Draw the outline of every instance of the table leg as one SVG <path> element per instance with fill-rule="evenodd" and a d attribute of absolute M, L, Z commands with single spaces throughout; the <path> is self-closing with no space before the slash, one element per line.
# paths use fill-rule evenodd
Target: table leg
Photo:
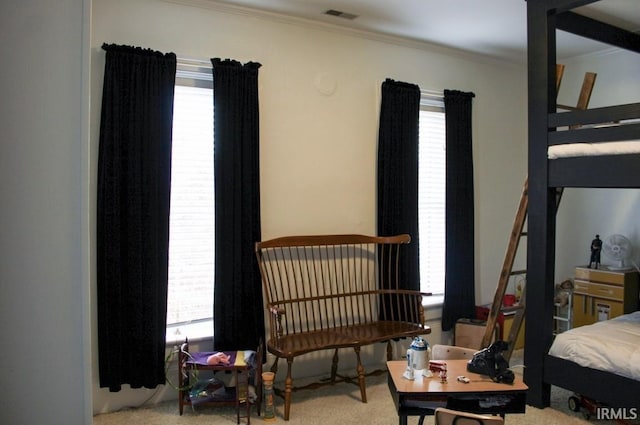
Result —
<path fill-rule="evenodd" d="M 408 416 L 399 415 L 399 425 L 408 425 Z"/>
<path fill-rule="evenodd" d="M 247 421 L 247 425 L 250 425 L 250 418 L 251 414 L 250 410 L 251 408 L 251 404 L 249 398 L 249 372 L 248 368 L 244 368 L 242 371 L 243 378 L 244 377 L 242 385 L 244 386 L 243 395 L 244 393 L 244 400 L 246 409 Z"/>
<path fill-rule="evenodd" d="M 238 379 L 238 369 L 234 368 L 233 372 L 235 380 L 235 397 L 236 395 L 235 404 L 237 416 L 237 424 L 240 424 L 240 391 Z"/>

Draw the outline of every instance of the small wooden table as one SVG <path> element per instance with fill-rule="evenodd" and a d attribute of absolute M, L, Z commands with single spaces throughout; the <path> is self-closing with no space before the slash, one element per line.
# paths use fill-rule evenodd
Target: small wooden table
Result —
<path fill-rule="evenodd" d="M 225 351 L 224 353 L 230 356 L 230 362 L 226 364 L 220 364 L 210 365 L 206 363 L 207 357 L 216 352 L 188 352 L 188 343 L 184 342 L 179 353 L 178 381 L 179 385 L 179 412 L 182 416 L 184 405 L 235 405 L 238 425 L 241 418 L 246 418 L 249 425 L 251 404 L 249 400 L 248 388 L 249 384 L 248 375 L 251 367 L 245 360 L 245 351 Z M 203 371 L 201 370 L 218 371 L 228 371 L 233 374 L 235 382 L 235 388 L 231 397 L 211 398 L 203 398 L 203 400 L 195 400 L 190 397 L 188 392 L 190 371 Z M 262 347 L 258 347 L 256 354 L 255 384 L 257 396 L 256 406 L 258 415 L 260 415 L 261 394 L 262 390 L 261 381 L 262 364 L 260 352 Z M 241 416 L 240 408 L 243 403 L 246 408 L 246 416 Z M 222 386 L 222 390 L 226 389 Z"/>
<path fill-rule="evenodd" d="M 524 413 L 526 405 L 526 395 L 528 388 L 524 383 L 521 375 L 516 374 L 514 384 L 496 383 L 486 376 L 466 371 L 467 360 L 445 360 L 447 364 L 448 381 L 444 384 L 436 374 L 431 378 L 423 377 L 420 371 L 416 371 L 414 380 L 409 380 L 403 377 L 407 365 L 407 361 L 388 361 L 388 384 L 399 418 L 399 425 L 406 425 L 408 416 L 417 416 L 432 415 L 435 409 L 439 407 L 446 407 L 451 409 L 481 414 L 498 414 L 503 416 L 507 413 Z M 457 376 L 466 376 L 471 382 L 465 383 L 457 381 Z"/>

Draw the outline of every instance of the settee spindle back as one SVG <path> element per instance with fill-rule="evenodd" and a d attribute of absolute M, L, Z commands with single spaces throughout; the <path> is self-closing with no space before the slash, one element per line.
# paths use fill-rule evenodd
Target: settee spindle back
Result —
<path fill-rule="evenodd" d="M 420 306 L 415 305 L 414 291 L 407 291 L 404 297 L 399 278 L 399 265 L 402 246 L 410 241 L 408 234 L 391 237 L 375 237 L 356 235 L 323 235 L 319 236 L 297 236 L 280 238 L 258 244 L 258 259 L 262 273 L 266 302 L 270 309 L 278 309 L 285 313 L 280 324 L 270 323 L 272 331 L 281 328 L 283 334 L 291 334 L 365 324 L 383 320 L 396 320 L 401 317 L 410 322 L 423 324 Z"/>

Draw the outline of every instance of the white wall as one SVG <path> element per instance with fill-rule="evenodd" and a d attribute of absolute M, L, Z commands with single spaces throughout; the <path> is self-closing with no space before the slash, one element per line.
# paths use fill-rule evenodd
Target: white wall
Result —
<path fill-rule="evenodd" d="M 491 302 L 526 171 L 526 73 L 524 67 L 494 62 L 431 46 L 419 45 L 357 33 L 347 33 L 331 27 L 263 15 L 253 15 L 205 1 L 111 0 L 94 0 L 92 19 L 92 97 L 91 152 L 95 160 L 99 123 L 99 113 L 104 55 L 100 48 L 104 42 L 140 46 L 165 52 L 174 51 L 179 57 L 205 59 L 216 57 L 261 62 L 259 81 L 260 110 L 262 222 L 263 238 L 292 234 L 331 233 L 375 233 L 376 153 L 380 84 L 386 77 L 414 83 L 429 90 L 456 89 L 475 92 L 473 120 L 476 209 L 476 273 L 478 302 Z M 116 408 L 120 404 L 141 402 L 151 394 L 131 391 L 113 394 L 97 388 L 97 358 L 94 353 L 94 412 Z M 384 358 L 384 346 L 364 353 L 365 362 L 381 363 Z M 309 355 L 309 361 L 323 361 L 329 371 L 326 355 Z M 318 89 L 334 84 L 336 91 L 327 96 Z M 303 363 L 302 358 L 293 365 L 298 375 L 304 374 Z M 439 321 L 435 322 L 434 342 L 440 342 Z M 91 186 L 95 187 L 95 170 L 91 170 Z M 348 365 L 351 357 L 345 354 L 343 367 Z M 97 352 L 95 336 L 91 348 Z"/>
<path fill-rule="evenodd" d="M 634 259 L 640 264 L 640 189 L 596 189 L 570 188 L 565 190 L 558 213 L 556 251 L 556 282 L 573 276 L 575 266 L 588 264 L 590 256 L 590 244 L 595 235 L 599 234 L 601 238 L 617 233 L 627 236 L 635 246 Z M 622 50 L 611 49 L 600 53 L 574 58 L 558 60 L 566 66 L 558 100 L 560 104 L 575 105 L 578 97 L 585 72 L 595 72 L 597 75 L 589 107 L 593 108 L 613 105 L 640 102 L 640 85 L 637 80 L 640 70 L 640 55 Z M 604 264 L 611 263 L 603 253 L 602 260 Z"/>
<path fill-rule="evenodd" d="M 80 0 L 0 2 L 0 55 L 2 59 L 0 115 L 0 271 L 0 320 L 4 345 L 0 353 L 0 424 L 43 424 L 78 425 L 91 423 L 89 319 L 87 189 L 88 107 L 89 33 L 84 24 L 89 22 L 90 1 Z"/>

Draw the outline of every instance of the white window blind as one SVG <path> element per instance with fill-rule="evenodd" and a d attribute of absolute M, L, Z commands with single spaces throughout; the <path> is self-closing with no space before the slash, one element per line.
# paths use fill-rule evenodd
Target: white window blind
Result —
<path fill-rule="evenodd" d="M 176 85 L 174 99 L 170 225 L 168 302 L 167 313 L 167 341 L 212 335 L 214 272 L 214 219 L 213 140 L 213 96 L 212 83 L 205 78 L 193 78 L 195 73 L 178 73 L 177 83 L 187 85 Z M 198 323 L 202 324 L 202 330 L 194 330 Z"/>
<path fill-rule="evenodd" d="M 430 95 L 423 93 L 419 121 L 419 158 L 418 183 L 419 197 L 418 201 L 419 227 L 419 245 L 421 290 L 435 294 L 444 294 L 445 264 L 445 223 L 446 151 L 444 106 L 442 96 Z"/>

